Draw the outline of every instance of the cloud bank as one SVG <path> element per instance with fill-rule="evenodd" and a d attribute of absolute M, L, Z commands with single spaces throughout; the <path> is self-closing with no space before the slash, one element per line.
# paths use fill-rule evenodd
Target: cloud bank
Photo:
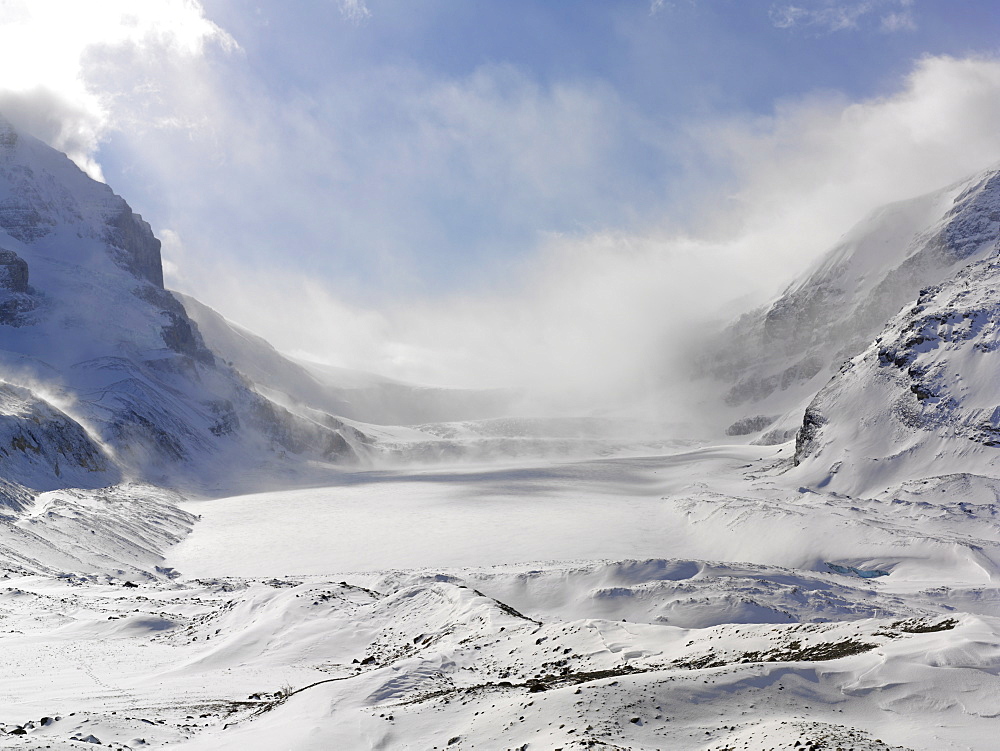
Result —
<path fill-rule="evenodd" d="M 690 123 L 686 159 L 694 194 L 673 209 L 685 218 L 661 217 L 664 228 L 639 233 L 616 231 L 562 233 L 547 236 L 496 281 L 483 281 L 463 293 L 366 305 L 346 301 L 321 282 L 275 266 L 233 272 L 194 252 L 177 236 L 167 250 L 185 272 L 173 280 L 288 351 L 335 364 L 370 370 L 417 382 L 466 386 L 528 386 L 572 408 L 618 405 L 637 395 L 663 394 L 693 355 L 699 338 L 724 317 L 779 290 L 874 206 L 934 190 L 1000 160 L 1000 61 L 940 57 L 921 60 L 895 94 L 855 103 L 830 95 L 782 103 L 771 116 Z M 192 268 L 211 283 L 189 277 Z M 697 174 L 712 174 L 712 180 L 699 182 Z M 489 117 L 502 118 L 510 114 L 494 110 Z"/>

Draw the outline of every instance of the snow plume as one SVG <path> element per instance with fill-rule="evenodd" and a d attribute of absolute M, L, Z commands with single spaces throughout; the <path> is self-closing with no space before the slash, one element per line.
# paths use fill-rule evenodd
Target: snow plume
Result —
<path fill-rule="evenodd" d="M 724 166 L 733 186 L 722 211 L 705 214 L 701 233 L 724 226 L 743 250 L 741 254 L 762 264 L 768 275 L 784 269 L 797 273 L 863 215 L 880 205 L 933 191 L 989 167 L 1000 159 L 1000 133 L 995 126 L 1000 113 L 1000 59 L 929 57 L 918 62 L 897 93 L 857 103 L 826 95 L 781 104 L 770 117 L 732 120 L 700 126 L 702 151 L 694 155 L 693 167 L 705 162 Z"/>
<path fill-rule="evenodd" d="M 140 3 L 118 0 L 82 3 L 71 0 L 9 0 L 0 5 L 0 65 L 5 73 L 0 91 L 0 110 L 10 121 L 66 153 L 94 178 L 103 179 L 95 155 L 103 136 L 120 121 L 130 119 L 130 109 L 156 93 L 150 66 L 162 66 L 165 60 L 197 60 L 204 55 L 208 46 L 235 49 L 234 40 L 206 18 L 197 0 L 144 0 Z M 121 96 L 123 92 L 107 86 L 109 81 L 127 72 L 130 83 L 144 86 L 145 97 Z"/>
<path fill-rule="evenodd" d="M 689 194 L 667 206 L 667 216 L 647 216 L 647 232 L 610 231 L 551 234 L 495 278 L 457 293 L 367 305 L 275 264 L 236 264 L 182 233 L 170 237 L 163 251 L 185 274 L 170 281 L 288 351 L 336 364 L 426 383 L 462 386 L 529 386 L 577 408 L 600 408 L 621 400 L 675 392 L 676 373 L 690 361 L 694 344 L 716 323 L 775 293 L 875 206 L 937 189 L 1000 160 L 1000 62 L 992 59 L 921 59 L 896 93 L 856 103 L 826 94 L 781 104 L 770 117 L 691 123 L 686 144 L 687 171 L 678 178 Z"/>

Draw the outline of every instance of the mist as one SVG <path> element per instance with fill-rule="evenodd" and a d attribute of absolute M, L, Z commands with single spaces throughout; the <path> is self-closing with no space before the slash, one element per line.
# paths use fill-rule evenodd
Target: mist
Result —
<path fill-rule="evenodd" d="M 738 117 L 687 123 L 683 141 L 684 175 L 690 178 L 691 194 L 643 217 L 639 229 L 546 233 L 501 270 L 461 291 L 360 304 L 321 279 L 279 266 L 244 264 L 236 269 L 172 232 L 164 236 L 171 283 L 198 297 L 293 355 L 424 384 L 487 388 L 523 387 L 561 409 L 609 408 L 663 397 L 676 390 L 701 341 L 721 324 L 774 296 L 874 207 L 938 189 L 1000 160 L 1000 135 L 994 125 L 1000 112 L 1000 64 L 993 59 L 921 59 L 893 94 L 856 103 L 828 93 L 781 103 L 770 117 Z"/>

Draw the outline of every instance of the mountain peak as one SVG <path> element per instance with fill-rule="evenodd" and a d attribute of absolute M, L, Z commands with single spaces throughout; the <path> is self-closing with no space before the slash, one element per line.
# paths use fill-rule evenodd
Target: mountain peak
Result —
<path fill-rule="evenodd" d="M 740 434 L 760 432 L 754 416 L 761 415 L 762 429 L 771 429 L 757 440 L 767 443 L 782 443 L 793 435 L 804 406 L 845 361 L 861 352 L 891 318 L 924 287 L 944 279 L 990 253 L 1000 232 L 1000 170 L 994 166 L 962 181 L 926 195 L 879 207 L 862 220 L 808 271 L 769 305 L 748 313 L 730 327 L 705 357 L 706 371 L 731 385 L 724 399 L 730 419 L 740 418 L 730 429 L 748 425 Z"/>
<path fill-rule="evenodd" d="M 44 252 L 51 253 L 57 244 L 62 251 L 78 249 L 76 245 L 60 241 L 67 230 L 79 237 L 89 237 L 104 244 L 107 255 L 116 265 L 162 289 L 163 279 L 159 240 L 154 237 L 151 227 L 105 184 L 92 179 L 65 155 L 33 137 L 22 134 L 0 114 L 0 228 L 20 243 L 39 246 Z"/>

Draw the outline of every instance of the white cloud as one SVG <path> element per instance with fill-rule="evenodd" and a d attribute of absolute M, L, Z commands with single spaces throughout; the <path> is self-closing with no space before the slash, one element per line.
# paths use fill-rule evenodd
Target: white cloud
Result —
<path fill-rule="evenodd" d="M 155 183 L 171 187 L 157 193 L 161 225 L 177 231 L 199 257 L 239 250 L 242 266 L 272 263 L 276 252 L 294 253 L 294 264 L 337 279 L 341 291 L 355 278 L 384 288 L 383 294 L 409 294 L 423 283 L 505 273 L 505 267 L 532 252 L 539 228 L 569 231 L 624 226 L 662 198 L 655 163 L 662 155 L 662 133 L 638 115 L 606 85 L 583 82 L 542 86 L 518 69 L 491 64 L 459 78 L 439 78 L 418 70 L 385 68 L 331 80 L 324 89 L 278 101 L 232 72 L 202 90 L 176 75 L 177 87 L 166 92 L 171 116 L 206 120 L 196 131 L 137 129 L 118 136 L 115 145 L 136 155 L 137 166 Z"/>
<path fill-rule="evenodd" d="M 808 247 L 816 237 L 825 245 L 832 241 L 830 229 L 844 226 L 870 208 L 886 202 L 934 190 L 1000 160 L 1000 131 L 995 127 L 1000 115 L 1000 60 L 976 58 L 927 57 L 917 63 L 898 94 L 853 103 L 828 96 L 784 103 L 772 117 L 734 120 L 701 131 L 717 162 L 731 165 L 740 185 L 731 201 L 746 218 L 740 232 L 775 224 L 793 240 L 787 259 L 794 263 L 794 244 L 804 241 Z M 787 241 L 775 245 L 779 250 Z"/>
<path fill-rule="evenodd" d="M 110 126 L 121 127 L 116 143 L 160 194 L 167 279 L 288 351 L 419 382 L 468 386 L 526 385 L 565 402 L 594 408 L 661 389 L 690 355 L 689 340 L 697 340 L 725 302 L 743 294 L 764 297 L 821 253 L 872 206 L 934 189 L 1000 159 L 1000 62 L 990 59 L 927 58 L 892 96 L 853 103 L 827 95 L 783 103 L 771 117 L 690 123 L 688 176 L 693 187 L 687 204 L 666 217 L 637 196 L 636 165 L 678 145 L 605 86 L 580 82 L 541 86 L 517 69 L 490 65 L 458 79 L 435 78 L 418 70 L 387 68 L 352 77 L 331 78 L 328 88 L 275 101 L 240 73 L 239 55 L 213 65 L 212 48 L 231 49 L 235 43 L 191 2 L 148 3 L 137 20 L 121 16 L 126 3 L 75 38 L 64 28 L 53 35 L 53 46 L 68 34 L 62 67 L 50 74 L 21 75 L 45 54 L 17 41 L 13 28 L 45 38 L 39 3 L 2 4 L 0 51 L 6 68 L 15 70 L 0 105 L 85 160 Z M 498 225 L 552 226 L 566 217 L 601 217 L 540 239 L 530 238 L 517 253 L 493 254 L 492 277 L 467 284 L 463 292 L 431 296 L 406 287 L 419 264 L 430 264 L 443 215 L 488 205 Z M 326 253 L 379 267 L 400 297 L 376 301 L 348 279 L 335 284 L 309 266 Z M 909 5 L 885 1 L 868 13 L 905 12 Z M 635 230 L 642 225 L 686 225 L 687 232 Z M 729 176 L 727 180 L 697 181 L 704 174 Z"/>
<path fill-rule="evenodd" d="M 74 0 L 8 0 L 0 6 L 0 67 L 4 72 L 0 93 L 0 108 L 11 119 L 68 154 L 90 173 L 100 179 L 100 169 L 93 157 L 103 135 L 114 125 L 114 104 L 106 92 L 94 86 L 87 72 L 106 65 L 122 50 L 140 51 L 136 57 L 151 61 L 202 56 L 207 45 L 219 45 L 230 50 L 236 46 L 231 37 L 207 19 L 196 0 L 103 0 L 85 3 Z"/>
<path fill-rule="evenodd" d="M 913 0 L 852 0 L 848 2 L 841 0 L 811 0 L 804 5 L 783 4 L 771 6 L 770 13 L 772 23 L 779 28 L 806 27 L 817 28 L 832 32 L 857 29 L 862 22 L 873 16 L 879 20 L 881 30 L 888 33 L 915 29 L 916 25 L 912 12 Z"/>
<path fill-rule="evenodd" d="M 371 13 L 365 0 L 338 0 L 343 16 L 349 20 L 358 23 L 370 17 Z"/>
<path fill-rule="evenodd" d="M 881 17 L 881 30 L 887 33 L 893 33 L 903 31 L 915 31 L 917 26 L 911 10 L 907 8 L 897 12 L 889 13 Z"/>

